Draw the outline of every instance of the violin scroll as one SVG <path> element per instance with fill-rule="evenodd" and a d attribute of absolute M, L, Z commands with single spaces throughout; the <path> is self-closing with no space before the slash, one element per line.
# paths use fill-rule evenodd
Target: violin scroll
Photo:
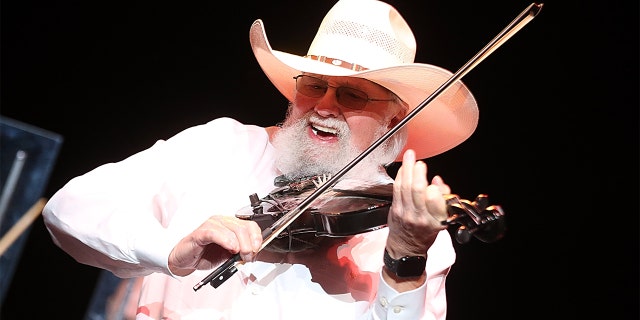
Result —
<path fill-rule="evenodd" d="M 455 236 L 457 242 L 463 244 L 469 242 L 472 236 L 481 241 L 489 243 L 494 242 L 502 238 L 506 229 L 506 224 L 504 220 L 504 211 L 500 206 L 496 205 L 489 206 L 488 197 L 486 194 L 480 194 L 472 201 L 461 199 L 456 195 L 447 195 L 446 199 L 449 218 L 442 224 L 453 225 L 460 224 L 457 230 Z"/>

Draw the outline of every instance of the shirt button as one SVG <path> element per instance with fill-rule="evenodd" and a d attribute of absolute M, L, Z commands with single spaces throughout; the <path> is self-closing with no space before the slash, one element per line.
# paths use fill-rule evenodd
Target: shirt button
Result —
<path fill-rule="evenodd" d="M 385 308 L 387 308 L 388 304 L 388 302 L 386 298 L 385 297 L 381 297 L 380 300 L 380 304 Z"/>
<path fill-rule="evenodd" d="M 396 306 L 393 308 L 393 312 L 397 314 L 401 312 L 403 308 L 400 306 Z"/>

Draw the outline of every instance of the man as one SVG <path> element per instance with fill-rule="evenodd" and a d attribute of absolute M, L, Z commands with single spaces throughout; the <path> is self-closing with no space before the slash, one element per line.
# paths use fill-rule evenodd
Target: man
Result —
<path fill-rule="evenodd" d="M 443 194 L 451 193 L 449 187 L 436 175 L 429 184 L 424 159 L 453 148 L 471 135 L 477 125 L 478 113 L 476 101 L 463 83 L 456 83 L 348 173 L 342 181 L 376 185 L 393 183 L 393 200 L 388 213 L 387 227 L 343 237 L 326 237 L 301 250 L 262 250 L 261 228 L 254 220 L 238 218 L 237 212 L 249 204 L 248 194 L 267 195 L 275 189 L 275 179 L 297 181 L 309 176 L 335 174 L 391 128 L 452 75 L 449 71 L 427 64 L 414 63 L 416 44 L 410 28 L 393 6 L 374 0 L 339 0 L 326 15 L 305 57 L 274 50 L 269 46 L 262 20 L 255 21 L 250 30 L 250 41 L 256 59 L 272 83 L 291 102 L 285 119 L 280 126 L 262 128 L 222 118 L 191 128 L 119 162 L 106 164 L 70 181 L 50 199 L 42 215 L 55 243 L 80 262 L 106 269 L 123 278 L 143 277 L 138 300 L 137 319 L 334 319 L 446 319 L 445 278 L 456 257 L 449 234 L 441 222 L 448 218 Z M 216 288 L 207 285 L 195 291 L 193 286 L 207 276 L 212 270 L 236 253 L 243 259 L 236 273 Z M 394 161 L 403 161 L 394 181 L 385 173 L 384 166 Z"/>

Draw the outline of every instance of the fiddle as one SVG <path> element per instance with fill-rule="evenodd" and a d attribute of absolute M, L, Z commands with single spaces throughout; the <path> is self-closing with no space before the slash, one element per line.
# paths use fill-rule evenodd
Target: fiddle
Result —
<path fill-rule="evenodd" d="M 276 239 L 281 239 L 285 236 L 293 235 L 292 230 L 302 234 L 303 230 L 328 236 L 334 236 L 341 233 L 346 235 L 354 230 L 335 232 L 336 224 L 331 223 L 336 216 L 341 220 L 351 218 L 357 220 L 359 209 L 349 214 L 313 214 L 315 201 L 332 187 L 350 170 L 376 148 L 387 140 L 453 84 L 469 72 L 534 18 L 542 10 L 543 3 L 532 3 L 524 10 L 495 37 L 446 81 L 395 125 L 373 143 L 359 155 L 329 179 L 318 185 L 291 210 L 281 208 L 274 214 L 256 216 L 256 220 L 262 229 L 263 242 L 260 249 L 263 249 Z M 488 242 L 501 238 L 504 230 L 504 214 L 500 206 L 489 206 L 487 196 L 482 194 L 472 201 L 460 199 L 455 195 L 446 196 L 449 217 L 442 224 L 462 224 L 455 235 L 458 242 L 468 242 L 472 235 L 483 241 Z M 242 258 L 236 253 L 193 287 L 195 292 L 208 283 L 217 288 L 237 271 L 236 265 Z M 367 221 L 374 224 L 371 228 L 382 228 L 386 223 L 386 214 L 382 208 L 391 204 L 389 199 L 379 199 L 375 208 L 367 208 L 364 212 L 378 214 L 367 217 Z M 269 198 L 261 199 L 254 194 L 250 196 L 251 208 L 258 212 L 266 208 L 262 206 L 270 203 L 277 209 L 280 204 Z M 331 201 L 341 201 L 339 196 L 334 195 Z M 314 222 L 297 219 L 302 216 Z M 358 228 L 361 232 L 367 229 L 366 226 Z M 345 202 L 355 202 L 354 197 Z M 295 228 L 294 222 L 303 226 Z M 319 219 L 320 223 L 315 224 L 315 219 Z M 330 192 L 341 192 L 335 189 Z"/>
<path fill-rule="evenodd" d="M 348 186 L 338 184 L 313 202 L 309 208 L 276 237 L 271 244 L 272 249 L 291 251 L 305 249 L 317 243 L 318 237 L 346 237 L 386 227 L 388 213 L 392 200 L 392 183 L 371 185 L 359 181 Z M 455 194 L 445 195 L 449 217 L 442 225 L 459 225 L 455 237 L 458 243 L 463 244 L 469 242 L 472 236 L 484 242 L 493 242 L 502 238 L 506 227 L 504 220 L 504 212 L 500 206 L 488 204 L 488 195 L 479 194 L 474 201 L 462 199 Z M 247 220 L 253 220 L 264 230 L 280 219 L 313 189 L 318 187 L 328 179 L 325 175 L 305 178 L 294 182 L 282 184 L 260 200 L 256 194 L 249 195 L 250 205 L 241 209 L 236 213 L 236 217 Z"/>
<path fill-rule="evenodd" d="M 326 180 L 326 176 L 317 176 L 293 182 L 275 189 L 265 197 L 260 199 L 255 193 L 249 196 L 251 204 L 235 213 L 237 218 L 256 221 L 263 231 L 263 237 L 270 239 L 263 241 L 263 248 L 274 251 L 287 252 L 304 250 L 317 245 L 327 237 L 345 237 L 386 227 L 388 213 L 392 198 L 392 184 L 388 184 L 345 189 L 335 187 L 329 192 L 324 191 L 331 180 Z M 472 236 L 484 242 L 493 242 L 502 238 L 506 227 L 502 207 L 495 205 L 488 206 L 488 196 L 480 193 L 474 201 L 460 199 L 456 194 L 444 195 L 447 205 L 448 217 L 442 225 L 460 225 L 455 234 L 457 242 L 463 244 L 469 242 Z M 192 288 L 196 291 L 207 283 L 216 288 L 234 274 L 237 270 L 235 264 L 241 260 L 239 254 L 235 254 Z M 323 196 L 315 198 L 311 197 L 318 192 L 324 192 Z M 292 213 L 296 213 L 294 221 L 289 219 Z M 296 214 L 303 206 L 305 211 Z M 283 226 L 282 222 L 288 220 L 287 224 Z M 313 202 L 308 201 L 313 198 Z"/>

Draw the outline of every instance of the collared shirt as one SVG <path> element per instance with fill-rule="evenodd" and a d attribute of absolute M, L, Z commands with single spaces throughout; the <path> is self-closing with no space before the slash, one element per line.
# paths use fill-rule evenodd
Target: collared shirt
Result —
<path fill-rule="evenodd" d="M 208 123 L 187 129 L 119 162 L 106 164 L 71 180 L 50 199 L 43 212 L 43 217 L 55 243 L 80 262 L 108 270 L 121 277 L 144 277 L 138 304 L 138 319 L 253 319 L 260 317 L 280 319 L 446 319 L 445 279 L 456 257 L 448 231 L 442 231 L 428 252 L 426 284 L 409 292 L 397 293 L 381 279 L 382 258 L 388 229 L 384 228 L 346 238 L 328 238 L 319 249 L 285 253 L 262 249 L 255 261 L 240 264 L 236 273 L 217 288 L 207 285 L 194 292 L 194 286 L 211 271 L 197 271 L 186 277 L 173 276 L 166 265 L 169 254 L 177 242 L 213 215 L 235 215 L 237 211 L 250 205 L 249 194 L 265 195 L 274 189 L 273 180 L 280 173 L 274 168 L 275 151 L 264 128 L 242 124 L 230 118 L 219 118 Z"/>

